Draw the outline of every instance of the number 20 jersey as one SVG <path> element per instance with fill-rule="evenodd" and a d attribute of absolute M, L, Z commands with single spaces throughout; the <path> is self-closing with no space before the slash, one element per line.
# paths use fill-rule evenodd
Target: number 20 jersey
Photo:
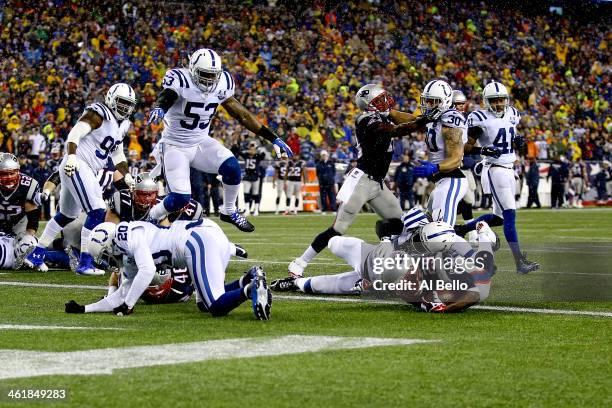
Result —
<path fill-rule="evenodd" d="M 105 168 L 112 152 L 122 143 L 123 139 L 129 128 L 130 124 L 129 120 L 118 122 L 111 110 L 105 104 L 99 103 L 95 103 L 84 108 L 98 114 L 103 120 L 100 127 L 93 130 L 80 140 L 77 150 L 77 156 L 89 165 L 95 173 Z M 67 153 L 67 144 L 66 142 L 66 155 Z"/>
<path fill-rule="evenodd" d="M 436 164 L 442 162 L 446 157 L 445 143 L 442 133 L 442 127 L 459 128 L 463 131 L 462 140 L 464 145 L 467 141 L 467 130 L 466 121 L 462 113 L 454 109 L 449 109 L 442 114 L 439 119 L 434 122 L 427 124 L 426 131 L 426 142 L 429 152 L 429 161 Z"/>
<path fill-rule="evenodd" d="M 502 152 L 500 158 L 484 157 L 485 162 L 495 164 L 508 166 L 514 164 L 516 157 L 513 146 L 513 139 L 517 134 L 516 127 L 519 123 L 521 118 L 519 112 L 513 107 L 509 107 L 502 118 L 497 118 L 487 110 L 478 110 L 471 112 L 468 116 L 468 127 L 477 127 L 481 128 L 483 132 L 478 141 L 481 146 L 494 146 L 500 148 Z"/>
<path fill-rule="evenodd" d="M 192 82 L 189 71 L 181 67 L 167 71 L 162 84 L 164 88 L 169 88 L 176 92 L 179 97 L 165 115 L 163 120 L 164 126 L 161 141 L 173 145 L 184 147 L 197 145 L 209 135 L 210 124 L 218 106 L 234 95 L 235 85 L 234 79 L 227 71 L 223 71 L 215 90 L 210 93 L 203 92 Z"/>

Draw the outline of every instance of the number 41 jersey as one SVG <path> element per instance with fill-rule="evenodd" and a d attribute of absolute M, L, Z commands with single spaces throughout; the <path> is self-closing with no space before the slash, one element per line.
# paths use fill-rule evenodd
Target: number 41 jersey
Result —
<path fill-rule="evenodd" d="M 215 90 L 209 93 L 202 92 L 192 81 L 188 69 L 177 68 L 167 71 L 162 84 L 164 88 L 169 88 L 176 92 L 179 97 L 165 115 L 163 120 L 164 126 L 161 142 L 186 147 L 198 144 L 208 136 L 211 122 L 218 106 L 234 95 L 235 85 L 233 78 L 227 71 L 223 71 Z"/>
<path fill-rule="evenodd" d="M 125 135 L 129 131 L 130 121 L 126 120 L 119 122 L 109 108 L 104 103 L 95 103 L 84 108 L 98 114 L 103 120 L 100 127 L 93 130 L 80 140 L 77 150 L 77 157 L 88 163 L 92 170 L 96 173 L 106 167 L 109 158 L 111 154 L 122 142 Z M 66 143 L 66 155 L 67 151 L 68 142 Z"/>
<path fill-rule="evenodd" d="M 500 158 L 484 157 L 485 162 L 507 166 L 512 164 L 516 161 L 516 156 L 513 145 L 514 139 L 517 134 L 516 127 L 519 123 L 521 118 L 517 110 L 513 107 L 509 107 L 502 118 L 498 118 L 486 110 L 477 110 L 470 113 L 468 117 L 468 128 L 477 127 L 482 128 L 482 134 L 478 140 L 480 146 L 494 146 L 500 148 L 502 152 Z"/>

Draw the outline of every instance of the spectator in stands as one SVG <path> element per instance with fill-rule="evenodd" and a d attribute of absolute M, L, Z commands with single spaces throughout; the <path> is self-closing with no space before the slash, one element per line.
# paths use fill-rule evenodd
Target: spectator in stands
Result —
<path fill-rule="evenodd" d="M 329 153 L 324 150 L 320 152 L 320 159 L 316 165 L 316 172 L 319 183 L 321 206 L 321 210 L 324 212 L 328 211 L 335 212 L 336 210 L 336 192 L 335 177 L 336 175 L 335 162 L 329 159 Z"/>
<path fill-rule="evenodd" d="M 412 208 L 414 205 L 414 197 L 413 190 L 414 184 L 413 167 L 410 161 L 410 155 L 408 152 L 404 152 L 402 161 L 403 162 L 396 167 L 394 178 L 396 190 L 399 198 L 402 210 L 406 210 L 406 201 L 408 201 L 408 208 Z"/>
<path fill-rule="evenodd" d="M 539 166 L 535 157 L 531 157 L 529 164 L 529 170 L 527 171 L 526 180 L 529 192 L 527 204 L 526 208 L 531 208 L 532 204 L 535 204 L 537 208 L 541 208 L 538 191 L 539 181 L 540 177 L 539 172 Z"/>

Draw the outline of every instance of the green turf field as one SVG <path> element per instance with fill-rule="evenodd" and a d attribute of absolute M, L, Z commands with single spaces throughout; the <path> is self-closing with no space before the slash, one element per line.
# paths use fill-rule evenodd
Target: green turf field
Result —
<path fill-rule="evenodd" d="M 214 319 L 199 312 L 193 302 L 175 305 L 138 305 L 133 315 L 123 318 L 110 315 L 65 315 L 63 303 L 71 298 L 86 304 L 104 295 L 104 277 L 81 277 L 68 272 L 0 271 L 0 406 L 70 406 L 87 407 L 280 406 L 469 407 L 492 406 L 541 407 L 612 406 L 610 387 L 612 375 L 612 304 L 604 301 L 503 301 L 486 303 L 494 309 L 471 309 L 461 314 L 435 315 L 417 312 L 405 305 L 362 302 L 354 298 L 292 299 L 287 295 L 274 298 L 272 321 L 255 321 L 247 303 L 225 318 Z M 295 217 L 261 216 L 254 221 L 257 231 L 248 235 L 223 225 L 230 239 L 248 248 L 251 262 L 232 261 L 227 280 L 238 278 L 252 262 L 262 264 L 270 280 L 284 276 L 288 262 L 302 252 L 316 234 L 329 226 L 333 216 L 303 215 Z M 582 243 L 595 248 L 612 242 L 612 210 L 576 210 L 556 211 L 519 211 L 519 235 L 525 243 L 555 245 Z M 511 270 L 508 251 L 500 251 L 500 267 L 491 292 L 508 293 L 508 287 L 529 289 L 545 278 L 557 281 L 564 277 L 548 267 L 539 275 L 518 276 Z M 67 402 L 12 402 L 6 395 L 10 389 L 67 389 Z M 326 250 L 309 267 L 308 274 L 334 273 L 349 270 Z M 362 214 L 350 230 L 350 234 L 374 241 L 374 215 Z M 37 377 L 27 376 L 28 366 L 56 374 Z M 610 265 L 593 271 L 605 280 L 610 273 Z M 547 313 L 528 312 L 517 308 L 550 309 Z M 541 260 L 548 259 L 535 252 L 529 256 Z M 170 361 L 183 363 L 150 366 Z M 144 354 L 148 364 L 138 363 Z M 420 340 L 410 345 L 407 339 Z"/>

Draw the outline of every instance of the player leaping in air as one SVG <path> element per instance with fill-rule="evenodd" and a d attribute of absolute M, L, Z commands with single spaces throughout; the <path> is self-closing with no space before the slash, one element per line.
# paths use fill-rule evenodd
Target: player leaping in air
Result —
<path fill-rule="evenodd" d="M 107 165 L 108 158 L 111 157 L 116 169 L 124 175 L 125 187 L 130 187 L 135 183 L 128 171 L 127 160 L 123 151 L 123 139 L 130 126 L 129 118 L 136 104 L 136 96 L 134 90 L 127 84 L 120 83 L 112 85 L 106 94 L 105 103 L 97 103 L 87 106 L 83 114 L 67 136 L 66 153 L 60 165 L 60 176 L 62 187 L 60 194 L 59 211 L 47 224 L 36 248 L 23 260 L 27 266 L 44 271 L 48 269 L 44 262 L 46 249 L 60 232 L 84 210 L 88 215 L 81 232 L 81 251 L 79 265 L 75 272 L 84 275 L 100 275 L 105 273 L 95 268 L 92 256 L 88 253 L 86 245 L 91 231 L 105 220 L 106 208 L 102 190 L 96 177 L 97 173 Z"/>
<path fill-rule="evenodd" d="M 223 187 L 223 206 L 220 210 L 220 220 L 233 224 L 242 231 L 249 232 L 254 231 L 254 226 L 238 212 L 235 205 L 241 180 L 241 171 L 238 161 L 229 149 L 216 140 L 209 136 L 210 124 L 218 107 L 222 105 L 231 116 L 253 133 L 273 143 L 278 157 L 283 150 L 290 156 L 294 155 L 288 145 L 267 127 L 259 123 L 255 117 L 234 97 L 235 83 L 230 73 L 223 70 L 221 59 L 217 53 L 210 49 L 198 49 L 190 58 L 189 69 L 178 68 L 169 70 L 163 80 L 163 89 L 158 98 L 156 107 L 150 113 L 148 123 L 159 123 L 163 118 L 164 126 L 160 142 L 161 169 L 166 180 L 169 193 L 166 198 L 151 209 L 150 215 L 152 219 L 158 220 L 164 218 L 168 213 L 181 210 L 191 199 L 190 167 L 208 173 L 221 174 Z"/>
<path fill-rule="evenodd" d="M 505 86 L 498 82 L 491 82 L 484 87 L 483 94 L 483 104 L 485 109 L 471 112 L 468 117 L 468 132 L 469 140 L 468 144 L 475 145 L 477 140 L 482 146 L 478 152 L 485 156 L 481 179 L 481 183 L 485 194 L 493 194 L 493 213 L 483 215 L 465 225 L 456 226 L 457 233 L 462 236 L 476 228 L 476 224 L 480 221 L 485 221 L 491 226 L 503 226 L 504 234 L 514 257 L 517 273 L 526 274 L 540 268 L 538 263 L 527 260 L 525 254 L 521 253 L 515 224 L 516 214 L 514 163 L 516 159 L 515 147 L 521 147 L 525 143 L 523 137 L 518 134 L 517 128 L 521 118 L 519 112 L 513 107 L 509 105 L 509 95 Z M 485 153 L 494 149 L 502 153 L 494 155 Z"/>

